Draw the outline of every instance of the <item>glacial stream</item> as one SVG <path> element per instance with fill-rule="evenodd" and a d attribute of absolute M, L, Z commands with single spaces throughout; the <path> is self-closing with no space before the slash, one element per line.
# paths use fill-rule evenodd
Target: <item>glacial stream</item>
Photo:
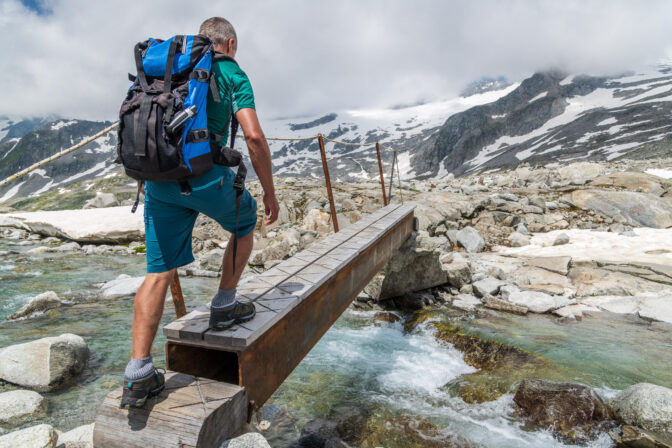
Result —
<path fill-rule="evenodd" d="M 485 317 L 435 317 L 405 330 L 403 324 L 374 322 L 373 313 L 348 310 L 327 333 L 269 401 L 269 408 L 287 409 L 283 430 L 267 435 L 273 447 L 286 446 L 298 437 L 299 430 L 307 420 L 318 417 L 328 418 L 334 409 L 345 407 L 362 409 L 366 414 L 369 437 L 363 446 L 403 447 L 408 446 L 567 447 L 545 430 L 528 427 L 523 419 L 515 414 L 512 393 L 505 393 L 494 401 L 468 404 L 450 386 L 463 375 L 476 373 L 476 369 L 466 364 L 461 353 L 449 344 L 436 338 L 435 321 L 457 322 L 465 333 L 516 346 L 549 360 L 552 379 L 580 382 L 593 386 L 607 399 L 616 391 L 638 382 L 648 381 L 672 388 L 672 330 L 668 327 L 651 325 L 639 319 L 603 313 L 585 317 L 582 321 L 562 322 L 547 316 L 523 317 L 493 313 Z M 122 273 L 137 276 L 144 272 L 143 256 L 86 256 L 79 254 L 25 254 L 32 246 L 21 246 L 12 241 L 0 240 L 0 251 L 15 251 L 0 257 L 0 347 L 64 333 L 74 333 L 84 337 L 91 350 L 89 365 L 77 382 L 61 391 L 44 394 L 50 401 L 50 423 L 60 430 L 67 430 L 93 421 L 99 404 L 110 390 L 120 386 L 122 373 L 130 353 L 131 299 L 85 300 L 95 294 L 94 283 L 112 280 Z M 3 321 L 31 297 L 50 289 L 62 296 L 74 296 L 82 303 L 53 310 L 45 315 L 16 322 Z M 185 278 L 182 282 L 188 309 L 207 302 L 217 283 L 217 278 Z M 165 340 L 160 333 L 152 351 L 157 365 L 164 365 L 163 347 Z M 603 432 L 589 447 L 608 447 L 613 445 L 607 434 Z M 163 323 L 173 320 L 172 302 L 167 300 Z M 3 384 L 0 390 L 12 390 L 15 386 Z"/>

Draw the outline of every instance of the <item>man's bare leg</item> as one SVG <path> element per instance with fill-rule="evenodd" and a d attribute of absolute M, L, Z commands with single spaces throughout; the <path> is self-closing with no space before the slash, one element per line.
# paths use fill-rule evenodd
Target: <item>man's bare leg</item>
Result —
<path fill-rule="evenodd" d="M 246 235 L 238 238 L 236 258 L 236 265 L 235 274 L 233 271 L 233 236 L 229 241 L 223 257 L 222 274 L 220 284 L 220 289 L 225 290 L 235 289 L 237 286 L 243 271 L 247 265 L 247 263 L 253 248 L 254 238 L 253 240 L 254 229 Z"/>
<path fill-rule="evenodd" d="M 175 274 L 175 269 L 166 272 L 155 274 L 147 274 L 135 297 L 134 306 L 134 312 L 132 328 L 132 357 L 137 359 L 149 357 L 152 344 L 156 335 L 163 312 L 167 290 Z"/>

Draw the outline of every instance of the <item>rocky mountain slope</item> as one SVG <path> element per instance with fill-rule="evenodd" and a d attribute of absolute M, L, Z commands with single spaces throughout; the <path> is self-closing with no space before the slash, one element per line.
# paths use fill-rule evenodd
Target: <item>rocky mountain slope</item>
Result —
<path fill-rule="evenodd" d="M 448 174 L 461 175 L 513 167 L 524 161 L 534 165 L 554 166 L 575 161 L 612 160 L 620 157 L 645 158 L 669 153 L 671 125 L 667 119 L 672 108 L 672 67 L 660 66 L 637 74 L 611 77 L 574 76 L 552 71 L 536 74 L 520 83 L 510 84 L 501 79 L 487 79 L 469 86 L 459 98 L 385 109 L 349 110 L 298 118 L 262 119 L 267 137 L 306 138 L 320 133 L 329 138 L 351 143 L 367 143 L 371 146 L 350 146 L 329 142 L 325 143 L 332 177 L 338 180 L 360 181 L 376 177 L 378 173 L 374 142 L 381 142 L 386 175 L 393 155 L 391 148 L 397 149 L 402 178 L 442 178 Z M 10 175 L 100 130 L 110 123 L 70 120 L 36 119 L 13 123 L 0 118 L 0 179 Z M 116 175 L 121 171 L 113 164 L 116 135 L 110 134 L 85 148 L 35 172 L 24 180 L 0 190 L 0 202 L 19 197 L 35 196 L 50 189 L 63 188 L 75 182 Z M 270 141 L 275 171 L 278 176 L 323 177 L 320 155 L 316 139 L 294 141 Z"/>

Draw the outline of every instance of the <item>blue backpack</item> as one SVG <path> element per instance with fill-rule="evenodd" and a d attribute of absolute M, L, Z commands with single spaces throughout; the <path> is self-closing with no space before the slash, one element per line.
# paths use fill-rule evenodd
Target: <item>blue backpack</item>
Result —
<path fill-rule="evenodd" d="M 216 103 L 221 101 L 211 70 L 212 61 L 233 58 L 214 52 L 212 39 L 201 35 L 189 36 L 179 35 L 166 40 L 152 39 L 136 44 L 135 49 L 136 76 L 129 74 L 129 79 L 133 82 L 120 109 L 120 124 L 118 132 L 117 162 L 122 164 L 127 175 L 138 180 L 138 196 L 132 212 L 137 209 L 140 188 L 144 181 L 166 182 L 175 181 L 179 183 L 183 194 L 188 195 L 191 191 L 188 180 L 205 174 L 213 167 L 213 163 L 239 167 L 233 184 L 237 194 L 237 209 L 244 187 L 246 171 L 241 154 L 233 149 L 238 124 L 232 112 L 230 147 L 220 146 L 225 129 L 220 134 L 210 135 L 207 128 L 207 93 L 210 88 Z"/>

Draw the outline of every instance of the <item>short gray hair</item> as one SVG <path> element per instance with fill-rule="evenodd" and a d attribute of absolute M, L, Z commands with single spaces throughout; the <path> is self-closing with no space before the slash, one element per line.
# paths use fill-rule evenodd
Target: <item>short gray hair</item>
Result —
<path fill-rule="evenodd" d="M 211 17 L 202 23 L 199 30 L 199 34 L 204 35 L 213 40 L 216 45 L 226 47 L 229 39 L 234 39 L 234 48 L 237 48 L 237 36 L 233 25 L 227 20 L 221 17 Z"/>

